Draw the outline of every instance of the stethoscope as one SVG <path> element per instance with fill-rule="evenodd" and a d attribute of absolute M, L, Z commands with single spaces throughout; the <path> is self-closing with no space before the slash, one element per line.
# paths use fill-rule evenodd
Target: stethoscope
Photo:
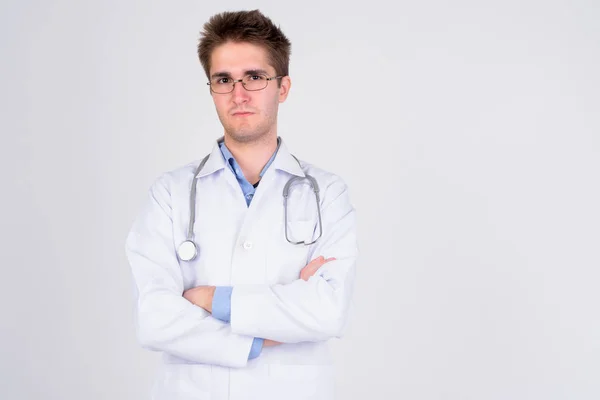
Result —
<path fill-rule="evenodd" d="M 290 178 L 284 187 L 283 192 L 284 215 L 285 227 L 285 238 L 290 244 L 297 245 L 303 245 L 307 246 L 316 243 L 323 233 L 321 215 L 319 189 L 316 179 L 309 174 L 305 174 L 305 177 L 297 176 Z M 296 182 L 305 179 L 308 181 L 315 195 L 317 209 L 319 233 L 316 239 L 310 242 L 300 241 L 291 241 L 288 235 L 288 224 L 287 217 L 288 215 L 287 204 L 291 186 Z M 193 176 L 190 194 L 190 216 L 187 233 L 186 240 L 179 245 L 177 252 L 179 259 L 183 261 L 189 261 L 194 260 L 198 253 L 198 247 L 192 238 L 194 234 L 193 229 L 195 222 L 195 211 L 197 178 L 208 159 L 208 154 L 200 163 Z M 296 160 L 301 167 L 299 160 L 294 156 Z"/>

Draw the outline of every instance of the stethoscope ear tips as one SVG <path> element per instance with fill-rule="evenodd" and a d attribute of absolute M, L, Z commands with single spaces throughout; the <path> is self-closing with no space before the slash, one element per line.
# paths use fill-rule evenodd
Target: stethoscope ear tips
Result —
<path fill-rule="evenodd" d="M 196 256 L 197 254 L 197 250 L 196 246 L 192 241 L 188 240 L 187 240 L 180 244 L 180 245 L 177 250 L 178 257 L 183 261 L 189 261 L 193 260 Z"/>

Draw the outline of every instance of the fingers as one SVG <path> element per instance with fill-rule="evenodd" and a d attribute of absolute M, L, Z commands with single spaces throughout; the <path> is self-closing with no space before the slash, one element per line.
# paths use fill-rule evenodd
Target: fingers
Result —
<path fill-rule="evenodd" d="M 300 275 L 300 279 L 307 280 L 316 273 L 319 268 L 328 262 L 335 260 L 334 256 L 326 259 L 324 256 L 319 256 L 313 260 L 302 269 Z"/>
<path fill-rule="evenodd" d="M 302 269 L 306 269 L 310 274 L 311 275 L 315 273 L 319 268 L 327 262 L 323 256 L 321 256 L 313 260 L 306 266 Z"/>
<path fill-rule="evenodd" d="M 323 256 L 319 256 L 310 262 L 308 265 L 317 265 L 321 266 L 327 262 L 335 260 L 335 257 L 325 258 Z"/>
<path fill-rule="evenodd" d="M 317 265 L 322 266 L 324 263 L 335 260 L 335 258 L 334 257 L 326 258 L 322 256 L 319 256 L 311 261 L 307 266 L 310 265 L 312 266 Z"/>
<path fill-rule="evenodd" d="M 324 262 L 325 258 L 322 256 L 320 256 L 310 261 L 308 265 L 322 264 Z"/>

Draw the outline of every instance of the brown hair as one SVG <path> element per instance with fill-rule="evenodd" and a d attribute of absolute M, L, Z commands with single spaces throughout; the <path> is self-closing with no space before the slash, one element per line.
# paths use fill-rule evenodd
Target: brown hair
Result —
<path fill-rule="evenodd" d="M 258 10 L 250 11 L 222 12 L 211 17 L 208 22 L 204 24 L 197 50 L 199 58 L 206 75 L 210 78 L 210 61 L 213 50 L 217 47 L 228 42 L 245 42 L 261 46 L 267 51 L 270 65 L 274 67 L 277 75 L 285 76 L 289 74 L 289 60 L 291 49 L 291 43 L 281 30 L 267 17 Z"/>

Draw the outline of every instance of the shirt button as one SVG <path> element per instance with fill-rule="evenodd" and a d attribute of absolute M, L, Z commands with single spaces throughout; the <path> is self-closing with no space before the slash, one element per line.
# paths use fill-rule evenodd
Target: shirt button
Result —
<path fill-rule="evenodd" d="M 248 194 L 247 193 L 246 198 L 251 199 L 253 196 L 253 194 Z"/>
<path fill-rule="evenodd" d="M 249 250 L 251 249 L 253 245 L 251 241 L 247 241 L 243 243 L 243 247 L 245 250 Z"/>

